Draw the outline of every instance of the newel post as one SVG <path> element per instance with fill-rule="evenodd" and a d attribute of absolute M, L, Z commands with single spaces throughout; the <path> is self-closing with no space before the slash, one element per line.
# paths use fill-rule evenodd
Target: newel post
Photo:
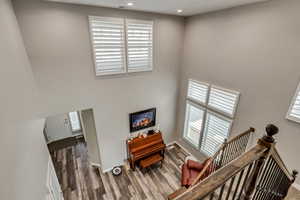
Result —
<path fill-rule="evenodd" d="M 256 161 L 253 169 L 245 186 L 244 191 L 244 195 L 243 200 L 250 200 L 252 197 L 253 193 L 254 193 L 258 178 L 260 171 L 267 157 L 270 150 L 275 143 L 275 140 L 273 136 L 278 133 L 279 129 L 275 125 L 271 124 L 268 124 L 266 128 L 266 135 L 262 138 L 258 140 L 258 144 L 264 146 L 268 148 L 268 152 L 267 150 L 264 155 L 263 155 Z"/>

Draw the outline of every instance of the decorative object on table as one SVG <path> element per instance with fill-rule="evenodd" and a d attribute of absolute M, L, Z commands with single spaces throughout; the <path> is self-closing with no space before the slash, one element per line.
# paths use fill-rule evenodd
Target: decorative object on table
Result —
<path fill-rule="evenodd" d="M 122 172 L 122 168 L 119 166 L 117 166 L 112 169 L 112 174 L 115 176 L 119 176 Z"/>
<path fill-rule="evenodd" d="M 148 133 L 148 135 L 153 135 L 155 133 L 154 130 L 149 130 Z"/>
<path fill-rule="evenodd" d="M 159 124 L 158 124 L 155 130 L 155 133 L 159 133 L 160 131 Z"/>
<path fill-rule="evenodd" d="M 132 133 L 131 136 L 132 139 L 138 137 L 138 134 L 140 133 L 136 132 L 134 133 Z"/>

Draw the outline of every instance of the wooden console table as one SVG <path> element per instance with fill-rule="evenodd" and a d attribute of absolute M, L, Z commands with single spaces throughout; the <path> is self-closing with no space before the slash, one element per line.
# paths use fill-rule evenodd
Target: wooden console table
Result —
<path fill-rule="evenodd" d="M 147 167 L 157 162 L 161 162 L 164 158 L 164 154 L 166 146 L 163 140 L 161 132 L 150 135 L 146 137 L 137 137 L 131 140 L 127 140 L 128 156 L 128 160 L 132 169 L 135 170 L 136 164 L 137 162 L 141 161 L 142 167 Z"/>

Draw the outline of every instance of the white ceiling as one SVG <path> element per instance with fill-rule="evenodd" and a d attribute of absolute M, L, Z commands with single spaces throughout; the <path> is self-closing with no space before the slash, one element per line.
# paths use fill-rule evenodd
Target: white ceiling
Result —
<path fill-rule="evenodd" d="M 213 11 L 229 8 L 241 5 L 253 3 L 258 2 L 265 1 L 267 0 L 48 0 L 53 1 L 67 3 L 81 4 L 97 6 L 117 8 L 121 6 L 125 6 L 125 9 L 133 10 L 146 11 L 160 13 L 177 15 L 188 16 Z M 127 2 L 132 2 L 135 4 L 132 6 L 127 6 Z M 177 13 L 178 8 L 183 10 L 183 13 Z"/>

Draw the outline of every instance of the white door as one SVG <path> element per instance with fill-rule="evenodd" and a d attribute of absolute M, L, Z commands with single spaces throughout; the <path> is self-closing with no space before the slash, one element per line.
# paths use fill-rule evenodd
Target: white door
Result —
<path fill-rule="evenodd" d="M 60 184 L 59 183 L 52 163 L 51 157 L 49 158 L 48 167 L 48 171 L 47 186 L 49 193 L 47 198 L 51 200 L 64 200 L 63 195 Z"/>

